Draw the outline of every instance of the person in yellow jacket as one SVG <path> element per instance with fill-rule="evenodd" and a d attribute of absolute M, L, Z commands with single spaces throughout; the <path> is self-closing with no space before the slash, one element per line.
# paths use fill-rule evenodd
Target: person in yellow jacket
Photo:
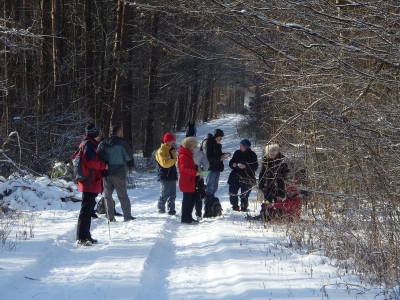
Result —
<path fill-rule="evenodd" d="M 175 137 L 170 133 L 166 133 L 163 138 L 163 142 L 160 147 L 155 154 L 155 159 L 157 163 L 158 180 L 160 183 L 160 195 L 158 201 L 158 213 L 162 214 L 166 212 L 165 207 L 167 203 L 168 215 L 175 215 L 176 213 L 175 209 L 176 189 L 176 182 L 178 178 L 176 165 L 177 159 L 173 146 L 175 141 Z"/>

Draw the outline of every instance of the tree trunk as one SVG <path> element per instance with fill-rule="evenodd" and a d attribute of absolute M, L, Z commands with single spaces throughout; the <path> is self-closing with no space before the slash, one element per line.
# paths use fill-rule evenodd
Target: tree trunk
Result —
<path fill-rule="evenodd" d="M 92 0 L 85 0 L 84 5 L 84 13 L 83 20 L 84 36 L 83 34 L 84 42 L 85 55 L 84 72 L 84 90 L 86 102 L 87 110 L 92 113 L 94 110 L 93 96 L 91 93 L 91 89 L 92 84 L 91 83 L 93 79 L 93 54 L 92 47 L 93 49 L 92 40 L 92 24 L 91 11 L 92 9 L 91 4 Z"/>
<path fill-rule="evenodd" d="M 115 52 L 117 56 L 117 67 L 121 68 L 125 62 L 126 58 L 125 52 L 127 48 L 127 45 L 129 34 L 130 4 L 120 1 L 118 8 L 119 13 L 118 14 L 119 18 L 117 28 L 121 32 L 116 33 L 116 37 Z M 122 99 L 124 95 L 123 92 L 124 78 L 120 70 L 117 70 L 115 75 L 113 105 L 111 121 L 110 125 L 121 123 L 121 111 Z"/>
<path fill-rule="evenodd" d="M 151 45 L 150 56 L 150 62 L 148 96 L 148 111 L 146 125 L 146 130 L 144 144 L 143 157 L 150 157 L 153 150 L 154 131 L 155 111 L 155 104 L 158 94 L 158 81 L 159 53 L 158 47 L 155 43 L 158 39 L 158 35 L 159 17 L 158 13 L 153 13 L 151 20 L 151 30 L 153 41 Z"/>

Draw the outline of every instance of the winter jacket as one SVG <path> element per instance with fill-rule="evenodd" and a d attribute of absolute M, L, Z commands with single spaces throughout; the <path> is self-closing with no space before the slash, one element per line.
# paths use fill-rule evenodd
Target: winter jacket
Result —
<path fill-rule="evenodd" d="M 161 144 L 160 148 L 156 151 L 155 156 L 157 163 L 158 181 L 165 180 L 171 181 L 175 181 L 178 179 L 177 174 L 176 164 L 177 158 L 175 152 L 173 148 L 165 144 Z"/>
<path fill-rule="evenodd" d="M 133 151 L 126 141 L 122 138 L 115 135 L 111 135 L 111 136 L 104 140 L 100 143 L 99 147 L 104 148 L 105 160 L 109 167 L 107 174 L 107 176 L 116 176 L 122 178 L 127 178 L 128 169 L 127 162 L 130 162 L 133 167 Z"/>
<path fill-rule="evenodd" d="M 288 164 L 284 161 L 285 157 L 280 153 L 278 153 L 275 158 L 271 158 L 267 156 L 264 156 L 261 166 L 259 176 L 259 188 L 263 188 L 270 184 L 270 182 L 277 180 L 283 182 L 286 178 L 289 171 Z"/>
<path fill-rule="evenodd" d="M 273 207 L 277 209 L 281 209 L 289 219 L 290 220 L 292 221 L 300 218 L 301 214 L 302 198 L 297 194 L 296 194 L 291 198 L 286 197 L 282 202 L 277 202 L 273 203 Z"/>
<path fill-rule="evenodd" d="M 255 173 L 258 168 L 258 159 L 256 153 L 249 148 L 244 153 L 240 150 L 235 151 L 230 161 L 229 162 L 229 166 L 232 170 L 229 176 L 228 180 L 228 184 L 231 185 L 241 182 L 250 184 L 255 183 L 255 177 L 256 179 Z M 233 167 L 233 163 L 240 164 L 245 164 L 247 168 L 243 169 L 239 168 L 239 166 Z"/>
<path fill-rule="evenodd" d="M 221 161 L 221 156 L 225 153 L 222 153 L 222 145 L 217 142 L 212 134 L 209 133 L 206 137 L 201 144 L 201 145 L 200 149 L 205 153 L 210 164 L 209 170 L 211 171 L 222 172 L 224 169 L 224 164 L 222 160 Z"/>
<path fill-rule="evenodd" d="M 88 172 L 88 178 L 82 182 L 78 182 L 78 190 L 82 192 L 102 193 L 103 189 L 102 176 L 103 170 L 105 170 L 106 164 L 99 160 L 97 149 L 97 143 L 92 137 L 85 136 L 79 146 L 80 148 L 85 144 L 83 148 L 82 162 L 84 167 Z"/>
<path fill-rule="evenodd" d="M 204 152 L 200 150 L 201 149 L 197 147 L 195 148 L 195 152 L 193 158 L 193 159 L 198 168 L 198 171 L 207 171 L 209 168 L 210 164 Z"/>
<path fill-rule="evenodd" d="M 180 146 L 178 153 L 179 153 L 178 158 L 178 167 L 180 176 L 179 177 L 179 187 L 182 192 L 191 193 L 195 193 L 196 179 L 197 169 L 193 159 L 193 153 L 188 149 Z"/>

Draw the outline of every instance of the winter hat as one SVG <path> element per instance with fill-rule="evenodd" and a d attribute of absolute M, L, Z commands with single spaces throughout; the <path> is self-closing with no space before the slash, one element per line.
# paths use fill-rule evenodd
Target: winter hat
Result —
<path fill-rule="evenodd" d="M 94 138 L 100 135 L 101 135 L 101 133 L 100 131 L 95 124 L 89 124 L 91 125 L 87 125 L 85 129 L 85 134 L 90 137 Z"/>
<path fill-rule="evenodd" d="M 276 155 L 277 154 L 280 152 L 280 148 L 279 145 L 275 144 L 270 144 L 265 147 L 265 152 L 267 155 L 270 154 Z"/>
<path fill-rule="evenodd" d="M 298 193 L 298 188 L 297 187 L 293 185 L 289 185 L 286 190 L 288 191 L 292 191 Z"/>
<path fill-rule="evenodd" d="M 243 139 L 239 142 L 247 149 L 251 148 L 251 142 L 247 139 Z"/>
<path fill-rule="evenodd" d="M 224 135 L 224 132 L 220 129 L 215 129 L 213 132 L 213 134 L 214 138 L 221 137 L 225 136 Z"/>
<path fill-rule="evenodd" d="M 197 142 L 196 138 L 192 137 L 188 137 L 184 139 L 181 143 L 182 146 L 193 152 L 195 147 L 195 145 L 196 147 L 198 142 Z"/>
<path fill-rule="evenodd" d="M 166 143 L 171 141 L 175 141 L 175 139 L 174 135 L 168 132 L 168 133 L 165 134 L 163 138 L 163 143 Z"/>

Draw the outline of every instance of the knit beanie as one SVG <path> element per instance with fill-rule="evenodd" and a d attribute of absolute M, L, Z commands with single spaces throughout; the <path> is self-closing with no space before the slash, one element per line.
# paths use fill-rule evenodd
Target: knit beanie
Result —
<path fill-rule="evenodd" d="M 224 132 L 220 129 L 215 129 L 213 132 L 213 134 L 214 138 L 221 137 L 225 136 L 224 135 Z"/>
<path fill-rule="evenodd" d="M 239 142 L 247 149 L 251 148 L 251 142 L 247 139 L 243 139 Z"/>
<path fill-rule="evenodd" d="M 174 134 L 172 134 L 168 132 L 168 133 L 165 134 L 163 138 L 163 143 L 166 143 L 171 141 L 175 141 L 175 137 L 172 135 Z"/>
<path fill-rule="evenodd" d="M 86 136 L 93 137 L 91 138 L 95 138 L 100 135 L 100 131 L 95 124 L 91 124 L 86 126 L 85 131 Z"/>

